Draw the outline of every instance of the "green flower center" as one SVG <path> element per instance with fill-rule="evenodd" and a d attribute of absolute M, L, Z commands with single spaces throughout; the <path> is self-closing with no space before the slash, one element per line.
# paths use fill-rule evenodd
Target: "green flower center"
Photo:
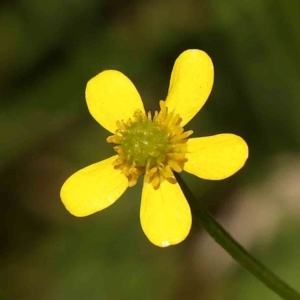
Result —
<path fill-rule="evenodd" d="M 164 101 L 160 101 L 161 112 L 155 112 L 153 119 L 152 119 L 150 111 L 147 115 L 139 110 L 135 112 L 133 118 L 125 122 L 123 120 L 117 122 L 117 129 L 115 135 L 108 137 L 106 142 L 117 144 L 114 148 L 118 154 L 118 157 L 114 163 L 114 167 L 121 170 L 128 179 L 129 186 L 135 185 L 140 174 L 144 174 L 146 181 L 151 183 L 154 188 L 158 188 L 163 179 L 173 183 L 177 182 L 172 171 L 181 172 L 186 161 L 185 155 L 187 150 L 187 139 L 192 133 L 192 131 L 184 132 L 184 128 L 180 126 L 181 120 L 180 116 L 173 112 L 169 113 Z"/>
<path fill-rule="evenodd" d="M 124 155 L 130 163 L 134 164 L 138 167 L 144 167 L 148 165 L 154 165 L 164 161 L 169 148 L 168 141 L 168 132 L 162 128 L 159 124 L 148 119 L 138 121 L 134 123 L 123 133 L 123 139 L 122 143 L 120 147 Z"/>

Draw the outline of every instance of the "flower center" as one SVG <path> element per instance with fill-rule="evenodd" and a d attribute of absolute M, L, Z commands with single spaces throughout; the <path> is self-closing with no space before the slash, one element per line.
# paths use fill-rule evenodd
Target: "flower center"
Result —
<path fill-rule="evenodd" d="M 161 182 L 165 180 L 175 183 L 176 181 L 172 171 L 181 172 L 186 161 L 185 155 L 187 147 L 186 143 L 189 136 L 194 132 L 190 131 L 184 132 L 184 128 L 180 126 L 181 120 L 180 116 L 173 112 L 169 113 L 164 101 L 160 101 L 161 112 L 155 112 L 153 119 L 150 112 L 146 115 L 138 109 L 134 114 L 133 119 L 129 119 L 127 122 L 121 121 L 117 121 L 117 129 L 115 135 L 108 137 L 106 142 L 118 144 L 114 148 L 118 154 L 118 157 L 114 163 L 115 168 L 121 170 L 129 180 L 129 186 L 134 186 L 140 174 L 145 174 L 145 180 L 152 183 L 154 188 L 158 188 Z"/>
<path fill-rule="evenodd" d="M 153 123 L 149 118 L 143 119 L 143 115 L 140 111 L 135 114 L 138 119 L 138 121 L 132 124 L 127 130 L 123 132 L 123 136 L 122 143 L 119 147 L 120 147 L 122 153 L 124 153 L 129 163 L 134 164 L 138 167 L 146 167 L 147 164 L 154 165 L 164 161 L 166 154 L 168 150 L 168 135 L 167 131 L 160 127 L 158 123 Z"/>

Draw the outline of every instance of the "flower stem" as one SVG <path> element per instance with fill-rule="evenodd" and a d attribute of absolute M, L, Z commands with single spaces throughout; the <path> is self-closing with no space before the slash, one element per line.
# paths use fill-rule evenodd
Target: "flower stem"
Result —
<path fill-rule="evenodd" d="M 176 176 L 177 180 L 190 204 L 193 214 L 194 219 L 203 226 L 212 238 L 220 245 L 237 261 L 258 279 L 282 298 L 288 300 L 300 300 L 300 295 L 292 288 L 260 262 L 252 256 L 237 242 L 226 231 L 214 218 L 209 212 L 204 209 L 194 196 L 180 175 L 177 172 Z"/>

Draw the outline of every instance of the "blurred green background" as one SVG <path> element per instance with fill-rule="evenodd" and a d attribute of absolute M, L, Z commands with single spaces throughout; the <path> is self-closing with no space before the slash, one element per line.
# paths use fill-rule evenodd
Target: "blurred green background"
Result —
<path fill-rule="evenodd" d="M 235 238 L 279 275 L 300 291 L 300 139 L 300 34 L 300 2 L 296 0 L 281 1 L 267 0 L 231 0 L 227 1 L 207 0 L 166 1 L 76 0 L 1 0 L 0 5 L 0 140 L 1 220 L 0 237 L 1 269 L 0 299 L 35 300 L 157 299 L 170 300 L 192 299 L 235 300 L 262 299 L 273 300 L 280 299 L 240 267 L 195 224 L 188 238 L 180 245 L 163 249 L 155 247 L 147 240 L 140 227 L 139 214 L 141 183 L 126 192 L 117 203 L 108 209 L 86 218 L 75 218 L 67 212 L 60 201 L 59 194 L 61 185 L 74 171 L 105 158 L 113 153 L 112 147 L 104 142 L 108 133 L 89 115 L 84 98 L 85 85 L 89 79 L 105 69 L 117 69 L 127 75 L 135 84 L 143 98 L 147 110 L 158 110 L 158 101 L 166 97 L 170 75 L 174 61 L 183 50 L 194 48 L 205 50 L 212 58 L 215 68 L 215 82 L 211 96 L 202 110 L 185 128 L 194 130 L 194 137 L 228 132 L 240 135 L 247 141 L 250 149 L 250 157 L 245 167 L 233 177 L 223 181 L 205 181 L 189 175 L 183 175 L 191 189 Z"/>

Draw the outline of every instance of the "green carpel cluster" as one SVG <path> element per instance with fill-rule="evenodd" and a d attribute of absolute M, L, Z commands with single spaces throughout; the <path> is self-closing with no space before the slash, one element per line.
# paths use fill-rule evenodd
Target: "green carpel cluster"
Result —
<path fill-rule="evenodd" d="M 148 165 L 152 166 L 164 161 L 169 148 L 168 145 L 168 133 L 155 122 L 153 122 L 147 118 L 141 122 L 132 123 L 130 127 L 123 133 L 123 137 L 122 144 L 119 146 L 122 151 L 122 155 L 131 163 L 135 164 L 138 167 L 144 167 Z"/>

